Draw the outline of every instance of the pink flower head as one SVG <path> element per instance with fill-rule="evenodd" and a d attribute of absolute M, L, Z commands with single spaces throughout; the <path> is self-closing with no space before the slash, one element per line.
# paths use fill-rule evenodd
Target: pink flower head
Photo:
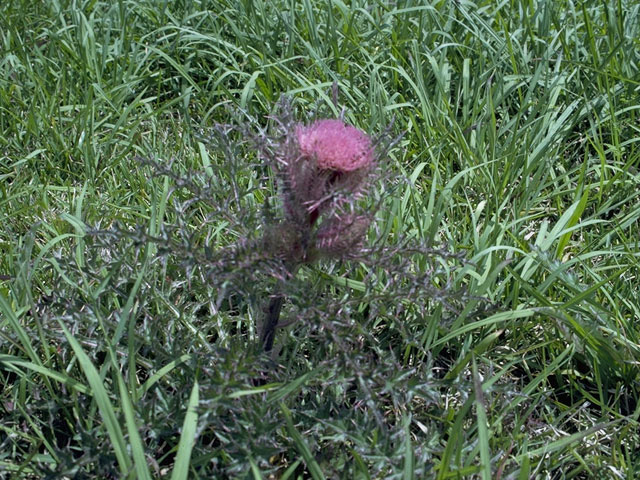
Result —
<path fill-rule="evenodd" d="M 306 157 L 315 158 L 318 167 L 323 170 L 331 170 L 341 172 L 350 172 L 371 165 L 374 157 L 373 150 L 369 137 L 357 128 L 345 124 L 339 120 L 326 119 L 317 121 L 309 126 L 298 126 L 296 130 L 297 138 L 301 154 Z"/>

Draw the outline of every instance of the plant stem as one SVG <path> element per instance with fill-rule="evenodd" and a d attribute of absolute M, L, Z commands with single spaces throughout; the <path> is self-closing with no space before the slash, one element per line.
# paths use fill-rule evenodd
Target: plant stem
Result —
<path fill-rule="evenodd" d="M 268 352 L 272 350 L 276 330 L 279 320 L 281 310 L 284 300 L 284 295 L 276 295 L 271 298 L 267 309 L 260 338 L 262 344 L 265 352 Z"/>

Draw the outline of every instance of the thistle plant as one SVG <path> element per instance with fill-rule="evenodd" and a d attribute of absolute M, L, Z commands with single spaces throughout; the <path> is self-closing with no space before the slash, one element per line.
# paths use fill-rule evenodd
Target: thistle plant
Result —
<path fill-rule="evenodd" d="M 343 304 L 333 305 L 334 300 L 312 285 L 315 273 L 336 262 L 364 267 L 369 273 L 364 277 L 365 298 L 353 298 L 354 305 L 365 303 L 374 318 L 378 304 L 386 312 L 390 301 L 422 308 L 435 301 L 454 313 L 464 293 L 451 287 L 448 270 L 462 260 L 462 256 L 422 243 L 417 239 L 397 233 L 391 245 L 376 223 L 376 216 L 394 189 L 386 167 L 387 155 L 400 138 L 391 136 L 391 126 L 374 139 L 342 119 L 315 119 L 306 123 L 296 120 L 291 102 L 283 98 L 265 128 L 253 119 L 241 118 L 235 124 L 217 125 L 203 138 L 221 158 L 216 171 L 207 175 L 197 172 L 177 173 L 171 164 L 152 159 L 140 159 L 143 165 L 150 166 L 153 176 L 169 177 L 175 186 L 170 194 L 177 221 L 162 225 L 156 236 L 137 227 L 134 234 L 119 227 L 106 230 L 96 229 L 92 232 L 96 238 L 122 238 L 135 236 L 137 243 L 154 243 L 160 256 L 183 265 L 190 284 L 195 273 L 216 292 L 215 311 L 220 312 L 232 297 L 246 306 L 257 327 L 260 348 L 266 352 L 272 351 L 283 308 L 290 310 L 282 325 L 304 322 L 327 327 L 318 319 Z M 223 224 L 237 239 L 224 245 L 200 234 L 203 228 L 212 229 Z M 253 187 L 238 182 L 240 169 L 251 169 L 254 176 Z M 193 218 L 195 204 L 204 204 L 208 213 L 203 217 Z M 416 275 L 413 263 L 417 261 L 431 265 Z M 255 203 L 255 193 L 267 191 L 262 206 Z M 246 151 L 253 151 L 257 160 L 253 164 L 246 156 Z M 337 308 L 334 318 L 348 315 L 348 311 Z M 313 300 L 326 304 L 321 315 Z M 384 184 L 384 196 L 377 191 Z M 201 225 L 194 230 L 189 223 Z"/>
<path fill-rule="evenodd" d="M 374 150 L 369 137 L 359 130 L 346 124 L 341 120 L 324 119 L 315 122 L 308 126 L 296 125 L 285 137 L 272 159 L 280 180 L 282 203 L 286 214 L 283 221 L 268 228 L 264 241 L 266 247 L 281 254 L 292 275 L 300 264 L 328 257 L 344 257 L 355 254 L 360 246 L 371 220 L 371 214 L 355 211 L 354 201 L 363 191 L 367 180 L 375 166 Z M 260 337 L 266 351 L 271 350 L 283 300 L 283 295 L 277 294 L 270 301 Z"/>

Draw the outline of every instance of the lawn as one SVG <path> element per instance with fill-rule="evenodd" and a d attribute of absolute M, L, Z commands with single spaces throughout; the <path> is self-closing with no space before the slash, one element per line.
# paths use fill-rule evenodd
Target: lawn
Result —
<path fill-rule="evenodd" d="M 638 0 L 375 1 L 353 0 L 49 1 L 4 0 L 0 12 L 0 479 L 223 478 L 260 479 L 630 479 L 640 476 L 640 7 Z M 287 223 L 291 210 L 279 160 L 303 127 L 323 118 L 340 119 L 366 133 L 375 144 L 375 169 L 343 204 L 367 217 L 368 230 L 350 231 L 356 241 L 312 255 L 313 242 Z M 276 302 L 279 319 L 272 350 L 262 348 L 261 326 Z M 293 243 L 305 251 L 292 260 Z"/>

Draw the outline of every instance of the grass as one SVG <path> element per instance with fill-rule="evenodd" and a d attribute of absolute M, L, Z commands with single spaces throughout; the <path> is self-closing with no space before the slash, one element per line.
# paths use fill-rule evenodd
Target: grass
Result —
<path fill-rule="evenodd" d="M 639 396 L 640 326 L 640 192 L 640 4 L 635 1 L 378 2 L 229 0 L 209 2 L 92 1 L 30 2 L 15 0 L 0 5 L 0 476 L 4 478 L 514 478 L 633 478 L 640 474 Z M 333 261 L 301 269 L 283 314 L 302 319 L 277 334 L 278 355 L 272 360 L 256 353 L 258 302 L 274 284 L 255 271 L 244 291 L 219 281 L 193 256 L 259 233 L 262 203 L 274 193 L 249 141 L 234 133 L 222 144 L 214 134 L 217 123 L 244 123 L 254 131 L 266 124 L 282 94 L 292 99 L 298 119 L 339 115 L 342 105 L 348 122 L 376 135 L 393 122 L 393 133 L 407 132 L 385 161 L 390 179 L 370 194 L 383 205 L 368 240 L 394 247 L 406 237 L 435 251 L 376 264 Z M 132 233 L 112 238 L 89 233 L 117 226 Z M 177 232 L 180 246 L 148 241 Z M 170 165 L 170 173 L 140 163 L 139 157 Z M 330 101 L 333 82 L 339 87 L 339 107 Z M 412 285 L 410 278 L 428 278 L 425 285 Z M 462 263 L 443 251 L 464 255 Z"/>

